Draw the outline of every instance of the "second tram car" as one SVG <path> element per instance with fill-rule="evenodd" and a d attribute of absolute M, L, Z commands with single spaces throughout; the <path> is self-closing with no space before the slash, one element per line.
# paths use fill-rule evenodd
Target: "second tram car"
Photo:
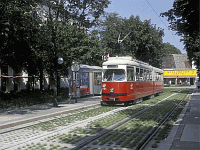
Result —
<path fill-rule="evenodd" d="M 163 70 L 158 68 L 156 68 L 148 64 L 141 61 L 136 60 L 131 57 L 109 57 L 107 61 L 103 63 L 102 68 L 102 99 L 101 103 L 102 105 L 111 104 L 117 104 L 121 103 L 125 105 L 129 104 L 130 103 L 136 103 L 140 101 L 145 97 L 149 96 L 153 96 L 162 92 L 163 92 L 164 87 L 163 78 L 162 73 L 163 75 Z"/>
<path fill-rule="evenodd" d="M 90 95 L 101 95 L 101 84 L 102 78 L 101 80 L 102 71 L 102 67 L 96 66 L 91 66 L 83 64 L 80 64 L 77 71 L 72 71 L 72 69 L 70 69 L 68 70 L 69 74 L 69 95 L 71 95 L 73 97 L 78 97 Z"/>

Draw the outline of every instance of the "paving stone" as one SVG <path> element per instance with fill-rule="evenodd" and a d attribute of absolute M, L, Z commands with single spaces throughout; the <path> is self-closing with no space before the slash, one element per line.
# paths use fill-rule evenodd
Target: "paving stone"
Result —
<path fill-rule="evenodd" d="M 184 141 L 195 142 L 199 142 L 200 144 L 200 125 L 192 124 L 186 124 L 183 133 L 182 131 L 182 135 L 180 141 Z"/>

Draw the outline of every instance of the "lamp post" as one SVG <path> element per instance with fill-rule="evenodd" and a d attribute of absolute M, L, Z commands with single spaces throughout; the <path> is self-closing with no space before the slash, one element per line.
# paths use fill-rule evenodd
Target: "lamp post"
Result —
<path fill-rule="evenodd" d="M 58 60 L 58 64 L 63 64 L 64 61 L 63 58 L 59 57 Z"/>
<path fill-rule="evenodd" d="M 54 101 L 53 105 L 54 107 L 58 107 L 57 97 L 58 95 L 58 81 L 59 83 L 58 78 L 58 64 L 63 64 L 64 61 L 63 58 L 59 57 L 57 60 L 56 65 L 55 63 L 56 69 L 55 73 L 56 72 L 54 83 Z"/>
<path fill-rule="evenodd" d="M 58 86 L 60 86 L 60 83 L 58 82 L 60 82 L 58 74 L 58 68 L 57 66 L 57 94 L 58 96 L 58 91 L 60 87 L 58 89 Z M 63 64 L 64 61 L 63 58 L 59 57 L 58 60 L 58 64 L 61 64 L 59 65 Z"/>

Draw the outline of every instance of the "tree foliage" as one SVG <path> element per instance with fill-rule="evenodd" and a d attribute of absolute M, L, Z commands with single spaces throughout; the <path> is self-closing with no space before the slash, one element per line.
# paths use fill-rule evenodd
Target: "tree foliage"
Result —
<path fill-rule="evenodd" d="M 146 20 L 142 22 L 139 17 L 140 16 L 133 17 L 135 16 L 132 16 L 128 19 L 119 17 L 117 13 L 107 14 L 105 21 L 102 22 L 102 27 L 100 30 L 100 36 L 101 41 L 106 48 L 107 48 L 106 52 L 111 51 L 112 54 L 117 55 L 129 55 L 135 58 L 151 64 L 152 65 L 157 67 L 161 67 L 161 59 L 163 51 L 163 47 L 162 38 L 164 34 L 163 30 L 159 28 L 156 28 L 156 26 L 151 24 L 151 20 Z M 121 41 L 128 33 L 130 33 L 123 41 L 120 45 L 118 42 L 118 37 Z"/>
<path fill-rule="evenodd" d="M 104 8 L 107 8 L 110 3 L 110 1 L 108 0 L 53 0 L 51 1 L 47 0 L 43 0 L 42 5 L 45 5 L 49 7 L 56 12 L 55 15 L 55 17 L 59 17 L 60 16 L 62 20 L 64 20 L 68 22 L 72 22 L 77 24 L 78 26 L 83 27 L 89 28 L 93 26 L 98 24 L 98 18 L 102 15 L 104 14 Z M 59 15 L 58 13 L 59 11 Z"/>
<path fill-rule="evenodd" d="M 57 57 L 61 56 L 65 59 L 63 67 L 67 68 L 71 65 L 72 61 L 87 62 L 91 64 L 98 64 L 97 56 L 99 60 L 100 48 L 100 44 L 98 40 L 90 37 L 86 32 L 86 27 L 90 27 L 96 24 L 100 15 L 104 14 L 104 8 L 106 8 L 110 2 L 107 0 L 100 0 L 102 1 L 92 0 L 88 1 L 82 0 L 68 1 L 70 0 L 17 0 L 19 1 L 11 0 L 4 0 L 0 2 L 0 25 L 1 39 L 3 39 L 0 45 L 1 54 L 0 58 L 1 60 L 1 64 L 10 65 L 16 72 L 23 68 L 26 68 L 30 74 L 41 74 L 40 70 L 45 69 L 50 75 L 54 71 Z M 71 25 L 71 21 L 76 23 Z M 88 58 L 88 62 L 84 60 Z"/>
<path fill-rule="evenodd" d="M 181 51 L 175 47 L 176 46 L 169 44 L 171 43 L 166 42 L 168 43 L 163 43 L 164 47 L 163 48 L 163 52 L 164 54 L 162 55 L 166 56 L 172 54 L 181 54 Z"/>
<path fill-rule="evenodd" d="M 200 4 L 198 0 L 175 0 L 171 9 L 166 12 L 160 14 L 162 15 L 160 16 L 167 17 L 170 24 L 170 26 L 169 26 L 172 30 L 177 32 L 177 34 L 183 37 L 182 41 L 184 42 L 186 51 L 187 51 L 187 54 L 190 60 L 193 60 L 197 66 L 198 70 L 200 70 L 200 41 L 199 20 L 199 10 Z M 199 75 L 200 77 L 200 72 Z"/>
<path fill-rule="evenodd" d="M 17 72 L 18 71 L 23 67 L 33 63 L 34 59 L 30 59 L 31 57 L 35 57 L 33 48 L 34 49 L 36 47 L 37 39 L 37 34 L 39 31 L 39 21 L 36 10 L 34 8 L 36 5 L 35 1 L 31 0 L 23 1 L 8 0 L 4 0 L 0 2 L 0 33 L 1 42 L 0 46 L 1 56 L 0 54 L 1 65 L 6 64 L 7 64 L 13 67 L 16 71 Z"/>

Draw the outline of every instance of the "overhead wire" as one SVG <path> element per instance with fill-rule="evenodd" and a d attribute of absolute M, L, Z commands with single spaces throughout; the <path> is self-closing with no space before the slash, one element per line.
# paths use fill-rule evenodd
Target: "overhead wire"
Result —
<path fill-rule="evenodd" d="M 179 47 L 179 45 L 176 40 L 173 33 L 172 34 L 171 30 L 168 29 L 168 27 L 165 23 L 161 18 L 160 16 L 153 7 L 148 0 L 146 0 L 149 5 L 150 5 L 153 10 L 157 15 L 162 22 L 165 26 L 167 29 L 168 30 L 169 30 L 173 37 L 175 42 L 178 47 Z"/>

